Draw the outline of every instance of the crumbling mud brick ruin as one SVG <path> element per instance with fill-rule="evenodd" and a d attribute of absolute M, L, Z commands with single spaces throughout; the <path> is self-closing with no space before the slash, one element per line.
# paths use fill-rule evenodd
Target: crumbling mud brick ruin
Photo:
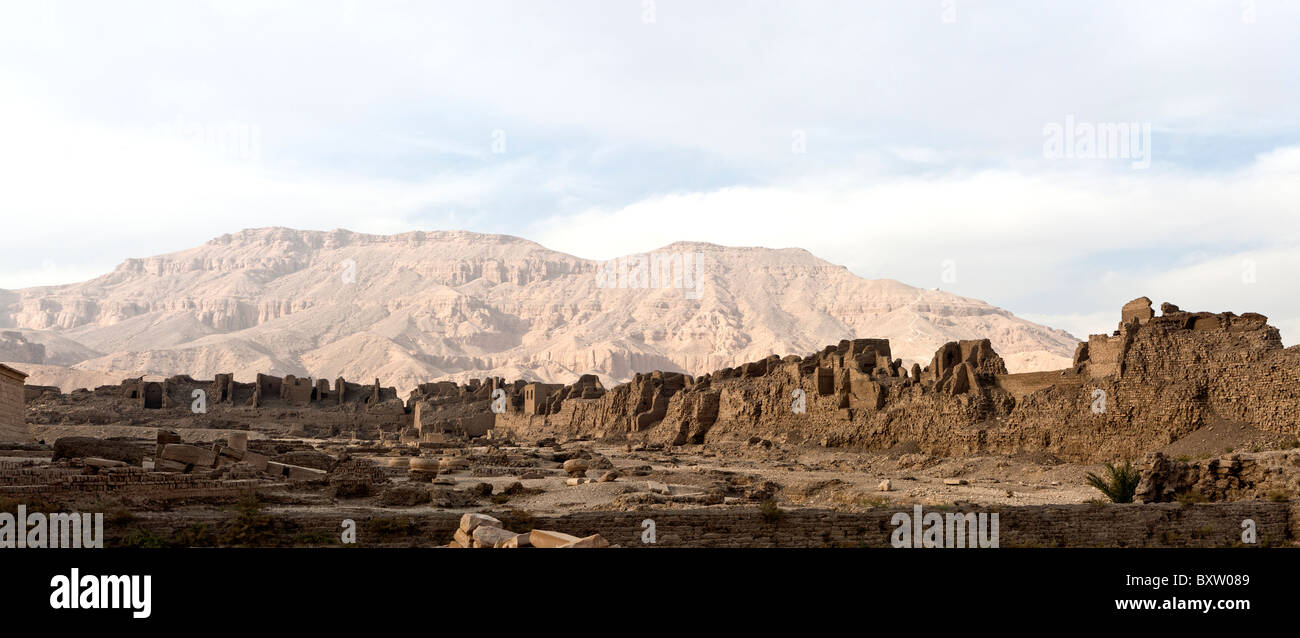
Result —
<path fill-rule="evenodd" d="M 1296 541 L 1300 515 L 1289 503 L 1300 498 L 1300 393 L 1300 347 L 1283 348 L 1278 331 L 1260 314 L 1186 312 L 1166 302 L 1157 316 L 1148 298 L 1125 304 L 1116 331 L 1081 342 L 1069 369 L 1011 375 L 988 339 L 947 342 L 925 364 L 903 365 L 885 339 L 850 338 L 811 354 L 769 357 L 697 377 L 655 370 L 608 389 L 592 374 L 566 385 L 492 379 L 420 383 L 403 401 L 394 387 L 263 374 L 246 384 L 224 373 L 207 382 L 178 376 L 61 393 L 56 387 L 22 386 L 23 373 L 0 367 L 0 440 L 9 445 L 0 466 L 0 498 L 120 499 L 139 508 L 132 531 L 109 531 L 109 537 L 128 545 L 145 532 L 181 544 L 239 544 L 249 539 L 187 536 L 194 525 L 221 528 L 219 504 L 253 496 L 277 507 L 280 534 L 268 543 L 327 543 L 340 518 L 372 522 L 383 544 L 527 546 L 530 530 L 546 528 L 532 544 L 635 545 L 642 512 L 654 512 L 673 544 L 774 546 L 871 545 L 886 543 L 890 508 L 909 503 L 980 503 L 1016 523 L 1002 535 L 1007 545 L 1232 545 L 1244 515 L 1259 521 L 1271 545 Z M 1140 461 L 1139 505 L 1099 509 L 1079 477 L 1086 466 L 1120 459 Z M 1253 448 L 1179 454 L 1180 447 L 1223 432 L 1250 434 Z M 1153 523 L 1218 531 L 1153 535 Z M 1224 507 L 1186 511 L 1168 502 L 1193 498 Z M 689 536 L 694 523 L 735 534 Z"/>
<path fill-rule="evenodd" d="M 906 368 L 891 355 L 887 339 L 849 339 L 807 356 L 774 356 L 695 378 L 661 371 L 641 375 L 599 397 L 564 395 L 538 413 L 510 412 L 497 418 L 497 427 L 532 436 L 547 434 L 641 439 L 670 446 L 758 438 L 878 451 L 907 443 L 936 456 L 1046 452 L 1081 463 L 1142 456 L 1204 426 L 1226 421 L 1284 434 L 1299 433 L 1300 349 L 1283 349 L 1278 331 L 1258 314 L 1184 312 L 1168 303 L 1156 317 L 1148 299 L 1142 298 L 1126 304 L 1117 330 L 1111 335 L 1094 335 L 1077 349 L 1072 368 L 1058 371 L 1010 374 L 988 340 L 949 342 L 937 350 L 928 366 Z M 797 394 L 804 397 L 802 413 L 792 410 Z"/>
<path fill-rule="evenodd" d="M 0 442 L 27 442 L 29 438 L 25 421 L 25 412 L 24 383 L 27 375 L 13 368 L 0 364 Z"/>

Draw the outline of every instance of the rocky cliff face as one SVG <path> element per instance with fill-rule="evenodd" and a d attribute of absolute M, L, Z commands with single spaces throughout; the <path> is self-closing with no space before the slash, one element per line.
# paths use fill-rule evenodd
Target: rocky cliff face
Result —
<path fill-rule="evenodd" d="M 81 284 L 0 292 L 0 327 L 21 330 L 26 340 L 58 349 L 58 365 L 73 365 L 80 371 L 111 370 L 153 375 L 189 374 L 204 378 L 231 371 L 244 382 L 261 373 L 332 378 L 382 378 L 402 389 L 432 380 L 495 377 L 569 383 L 583 374 L 598 374 L 609 386 L 651 369 L 699 374 L 776 353 L 803 353 L 848 335 L 889 337 L 898 358 L 924 363 L 944 342 L 988 336 L 1009 367 L 1066 367 L 1077 341 L 1067 334 L 1025 321 L 986 303 L 934 290 L 922 290 L 889 280 L 866 280 L 799 249 L 734 248 L 679 242 L 648 255 L 602 263 L 565 255 L 520 238 L 462 232 L 417 232 L 386 236 L 271 228 L 225 235 L 192 250 L 123 262 L 113 273 Z M 58 384 L 60 380 L 40 377 L 33 384 Z"/>

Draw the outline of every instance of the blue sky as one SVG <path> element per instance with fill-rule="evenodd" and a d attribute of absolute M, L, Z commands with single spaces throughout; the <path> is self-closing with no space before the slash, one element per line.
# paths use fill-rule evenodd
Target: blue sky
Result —
<path fill-rule="evenodd" d="M 125 258 L 179 250 L 241 228 L 270 225 L 379 232 L 450 228 L 520 235 L 581 257 L 600 258 L 654 249 L 677 240 L 803 248 L 866 277 L 885 277 L 973 296 L 1079 335 L 1112 329 L 1122 302 L 1143 294 L 1191 309 L 1268 313 L 1290 344 L 1299 330 L 1297 224 L 1300 214 L 1300 5 L 1279 0 L 1144 2 L 979 2 L 972 0 L 821 2 L 628 0 L 443 3 L 322 0 L 314 2 L 8 3 L 0 10 L 0 206 L 10 231 L 0 236 L 0 288 L 65 283 L 105 273 Z M 1058 157 L 1045 150 L 1046 129 L 1068 120 L 1084 127 L 1131 126 L 1147 156 Z M 941 281 L 942 262 L 956 263 L 956 280 Z"/>

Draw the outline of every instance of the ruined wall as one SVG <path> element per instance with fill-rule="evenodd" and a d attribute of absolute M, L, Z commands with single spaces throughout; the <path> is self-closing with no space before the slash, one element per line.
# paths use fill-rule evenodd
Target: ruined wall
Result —
<path fill-rule="evenodd" d="M 806 356 L 773 356 L 696 378 L 673 372 L 640 373 L 629 382 L 607 390 L 593 374 L 561 387 L 500 379 L 474 380 L 465 385 L 443 382 L 421 384 L 404 405 L 393 388 L 337 381 L 331 393 L 328 382 L 260 375 L 254 384 L 238 384 L 225 374 L 209 383 L 178 375 L 158 384 L 126 379 L 121 386 L 97 388 L 91 397 L 41 394 L 28 410 L 31 423 L 148 423 L 164 412 L 177 420 L 188 416 L 186 427 L 269 427 L 256 422 L 301 423 L 309 433 L 355 433 L 364 437 L 403 432 L 408 438 L 447 433 L 479 436 L 494 427 L 522 438 L 589 437 L 679 445 L 748 440 L 756 436 L 789 445 L 810 444 L 880 451 L 902 446 L 939 456 L 1049 452 L 1069 461 L 1092 462 L 1141 457 L 1207 425 L 1228 421 L 1280 434 L 1300 434 L 1300 347 L 1282 349 L 1279 332 L 1258 314 L 1187 312 L 1165 303 L 1158 317 L 1145 297 L 1124 305 L 1118 329 L 1111 335 L 1095 335 L 1077 349 L 1072 367 L 1060 371 L 1011 375 L 987 339 L 951 342 L 939 348 L 928 366 L 904 368 L 884 339 L 848 339 Z M 208 390 L 208 415 L 186 415 L 195 388 Z M 493 391 L 504 390 L 504 405 L 494 410 Z M 116 402 L 98 403 L 100 395 L 116 396 Z"/>
<path fill-rule="evenodd" d="M 123 380 L 121 384 L 63 393 L 52 387 L 33 396 L 26 409 L 29 423 L 41 425 L 133 425 L 175 428 L 249 429 L 317 435 L 353 433 L 368 439 L 409 426 L 409 416 L 395 389 L 336 380 L 333 392 L 327 380 L 259 375 L 254 383 L 236 383 L 231 374 L 220 374 L 211 380 L 197 380 L 182 374 L 156 382 L 140 378 Z"/>
<path fill-rule="evenodd" d="M 7 366 L 0 365 L 0 442 L 9 443 L 26 443 L 31 441 L 26 422 L 24 381 L 27 375 Z"/>
<path fill-rule="evenodd" d="M 1168 502 L 1180 499 L 1200 501 L 1251 500 L 1300 500 L 1300 450 L 1289 450 L 1242 454 L 1231 454 L 1221 457 L 1197 459 L 1174 459 L 1160 453 L 1155 453 L 1146 458 L 1140 466 L 1142 477 L 1135 497 L 1145 502 Z"/>
<path fill-rule="evenodd" d="M 496 426 L 524 436 L 562 435 L 636 439 L 673 445 L 760 437 L 786 443 L 883 450 L 906 443 L 934 455 L 1049 452 L 1070 460 L 1086 462 L 1139 457 L 1206 425 L 1228 420 L 1279 433 L 1300 433 L 1300 348 L 1282 349 L 1279 334 L 1260 314 L 1188 313 L 1166 303 L 1157 317 L 1145 297 L 1126 304 L 1119 328 L 1113 335 L 1095 335 L 1078 349 L 1072 369 L 1011 376 L 987 340 L 958 341 L 943 345 L 926 368 L 903 369 L 900 361 L 891 361 L 887 340 L 850 339 L 805 357 L 772 357 L 683 382 L 679 388 L 658 393 L 652 375 L 643 375 L 594 399 L 573 400 L 574 390 L 556 392 L 543 418 L 498 417 Z"/>

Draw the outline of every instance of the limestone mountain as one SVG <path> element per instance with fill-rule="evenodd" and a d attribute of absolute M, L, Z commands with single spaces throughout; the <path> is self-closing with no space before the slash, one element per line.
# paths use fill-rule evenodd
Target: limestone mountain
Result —
<path fill-rule="evenodd" d="M 800 249 L 746 248 L 679 242 L 655 251 L 654 272 L 671 263 L 664 277 L 648 278 L 635 259 L 602 263 L 560 253 L 521 238 L 459 231 L 369 235 L 342 230 L 328 232 L 265 228 L 224 235 L 193 249 L 123 262 L 113 272 L 83 283 L 0 292 L 0 328 L 10 331 L 8 352 L 23 352 L 41 373 L 28 382 L 67 385 L 54 371 L 69 366 L 80 372 L 132 371 L 149 375 L 187 374 L 204 379 L 225 371 L 250 381 L 257 372 L 368 381 L 378 378 L 404 393 L 419 382 L 496 376 L 569 383 L 582 373 L 596 373 L 609 382 L 626 380 L 637 372 L 661 369 L 699 374 L 774 354 L 805 354 L 848 337 L 889 337 L 895 357 L 924 364 L 945 341 L 988 337 L 1014 372 L 1068 367 L 1077 340 L 1067 333 L 1032 323 L 984 302 L 885 279 L 867 280 Z M 611 263 L 633 266 L 620 276 Z"/>

